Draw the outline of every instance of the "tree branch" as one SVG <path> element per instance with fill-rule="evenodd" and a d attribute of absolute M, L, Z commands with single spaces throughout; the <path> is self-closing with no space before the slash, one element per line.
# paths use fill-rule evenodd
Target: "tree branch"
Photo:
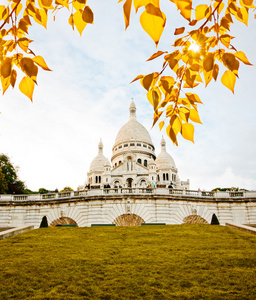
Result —
<path fill-rule="evenodd" d="M 13 12 L 17 9 L 17 7 L 21 1 L 22 0 L 19 0 L 11 12 L 8 16 L 7 18 L 3 23 L 0 28 L 0 31 L 2 29 L 7 22 L 8 18 L 12 16 Z"/>

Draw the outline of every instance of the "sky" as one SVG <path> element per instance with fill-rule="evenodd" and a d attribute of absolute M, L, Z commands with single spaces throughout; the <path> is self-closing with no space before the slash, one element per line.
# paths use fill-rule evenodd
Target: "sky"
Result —
<path fill-rule="evenodd" d="M 178 137 L 179 146 L 174 146 L 164 131 L 160 133 L 158 125 L 151 129 L 152 124 L 153 110 L 146 97 L 146 90 L 137 82 L 129 84 L 138 75 L 161 70 L 162 61 L 161 57 L 151 62 L 145 62 L 156 50 L 173 51 L 171 46 L 174 41 L 173 33 L 175 28 L 183 26 L 183 22 L 176 9 L 169 1 L 163 2 L 163 7 L 167 16 L 167 25 L 157 49 L 154 43 L 139 25 L 139 16 L 132 11 L 130 27 L 125 31 L 122 9 L 122 4 L 115 1 L 86 1 L 94 12 L 94 25 L 88 24 L 81 36 L 68 25 L 68 14 L 59 10 L 54 23 L 50 14 L 47 30 L 36 24 L 30 30 L 30 38 L 35 41 L 30 45 L 35 54 L 43 56 L 52 72 L 39 70 L 38 78 L 33 97 L 33 103 L 19 91 L 17 86 L 0 96 L 0 152 L 8 155 L 14 165 L 19 167 L 18 173 L 20 180 L 25 181 L 27 188 L 36 191 L 40 188 L 45 188 L 50 190 L 61 189 L 68 186 L 76 190 L 78 186 L 85 183 L 91 162 L 98 152 L 98 144 L 101 137 L 104 145 L 104 155 L 110 160 L 116 136 L 120 128 L 129 120 L 129 107 L 132 97 L 137 107 L 137 119 L 148 129 L 156 149 L 156 155 L 160 153 L 160 142 L 163 134 L 167 144 L 167 151 L 174 159 L 181 180 L 190 180 L 190 189 L 210 190 L 217 187 L 238 187 L 256 191 L 256 100 L 255 96 L 256 74 L 256 59 L 255 54 L 256 46 L 255 31 L 256 21 L 251 15 L 248 28 L 243 24 L 233 25 L 235 38 L 231 42 L 237 49 L 245 52 L 249 60 L 255 66 L 247 66 L 240 63 L 239 78 L 236 83 L 234 95 L 218 81 L 210 83 L 207 88 L 200 87 L 195 90 L 204 104 L 198 105 L 199 113 L 203 125 L 195 124 L 194 143 Z M 174 75 L 168 72 L 164 75 Z"/>

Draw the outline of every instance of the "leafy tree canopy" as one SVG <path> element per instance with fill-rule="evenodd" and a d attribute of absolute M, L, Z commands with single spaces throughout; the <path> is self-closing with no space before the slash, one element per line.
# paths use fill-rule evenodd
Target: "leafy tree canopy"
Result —
<path fill-rule="evenodd" d="M 64 187 L 60 192 L 75 191 L 70 187 Z"/>
<path fill-rule="evenodd" d="M 44 188 L 40 188 L 38 191 L 39 194 L 47 194 L 48 192 L 48 190 Z"/>
<path fill-rule="evenodd" d="M 5 174 L 3 173 L 1 167 L 0 169 L 0 194 L 2 194 L 6 192 L 8 188 L 8 184 L 5 178 Z"/>
<path fill-rule="evenodd" d="M 25 193 L 26 187 L 24 182 L 18 179 L 18 174 L 17 176 L 18 168 L 14 167 L 10 160 L 8 156 L 4 154 L 0 154 L 0 193 L 2 193 L 13 194 L 11 193 L 21 194 Z"/>
<path fill-rule="evenodd" d="M 177 28 L 173 28 L 172 34 L 177 37 L 171 48 L 164 51 L 157 51 L 148 60 L 152 60 L 162 56 L 162 67 L 153 73 L 137 76 L 134 81 L 140 80 L 141 85 L 147 90 L 147 98 L 154 110 L 153 121 L 153 126 L 158 122 L 161 131 L 165 126 L 168 137 L 178 146 L 177 134 L 188 140 L 194 142 L 194 123 L 201 123 L 198 111 L 198 105 L 203 103 L 200 98 L 194 90 L 198 86 L 202 84 L 206 86 L 213 80 L 217 81 L 219 76 L 222 84 L 234 93 L 235 84 L 238 74 L 240 63 L 251 65 L 244 52 L 235 48 L 232 44 L 231 24 L 235 22 L 247 25 L 250 12 L 255 10 L 255 0 L 208 0 L 204 1 L 182 0 L 170 0 L 170 4 L 185 21 L 187 25 Z M 32 40 L 29 39 L 29 28 L 35 22 L 47 28 L 48 13 L 52 11 L 54 19 L 57 12 L 66 8 L 70 13 L 68 22 L 72 28 L 77 30 L 81 35 L 86 26 L 93 23 L 94 15 L 86 0 L 6 0 L 4 5 L 0 5 L 0 54 L 1 65 L 0 70 L 2 88 L 3 94 L 10 86 L 14 87 L 18 77 L 18 72 L 22 74 L 22 78 L 19 82 L 19 90 L 32 100 L 34 88 L 37 81 L 38 68 L 50 71 L 43 57 L 34 53 L 31 49 Z M 131 10 L 133 5 L 135 13 L 140 13 L 140 24 L 145 31 L 152 39 L 157 47 L 164 29 L 167 18 L 165 12 L 161 9 L 159 0 L 119 0 L 123 5 L 125 27 L 129 27 Z"/>
<path fill-rule="evenodd" d="M 218 187 L 211 190 L 214 191 L 247 191 L 247 190 L 242 188 L 242 189 L 238 187 L 223 188 Z"/>

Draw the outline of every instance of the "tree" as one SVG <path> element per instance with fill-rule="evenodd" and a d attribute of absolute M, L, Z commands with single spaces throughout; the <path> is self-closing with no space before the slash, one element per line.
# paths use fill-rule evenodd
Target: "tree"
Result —
<path fill-rule="evenodd" d="M 213 78 L 216 82 L 221 72 L 221 83 L 233 92 L 238 74 L 240 62 L 251 65 L 244 52 L 232 46 L 231 24 L 235 22 L 247 25 L 249 13 L 255 10 L 254 0 L 207 0 L 200 4 L 196 1 L 190 0 L 170 0 L 170 5 L 177 9 L 187 25 L 174 29 L 174 36 L 179 36 L 175 41 L 171 49 L 154 53 L 148 60 L 163 57 L 162 67 L 157 71 L 150 74 L 136 76 L 135 81 L 140 80 L 141 85 L 146 89 L 148 99 L 154 110 L 153 127 L 158 121 L 160 130 L 165 127 L 168 136 L 174 144 L 178 145 L 177 137 L 180 133 L 183 138 L 194 141 L 194 126 L 192 122 L 201 123 L 198 111 L 198 104 L 202 104 L 200 97 L 192 90 L 201 84 L 208 85 Z M 34 88 L 37 79 L 38 67 L 50 71 L 43 58 L 39 55 L 34 54 L 30 47 L 32 41 L 28 37 L 28 29 L 33 20 L 46 28 L 48 17 L 47 13 L 52 11 L 55 19 L 56 13 L 62 9 L 68 9 L 70 13 L 68 21 L 72 28 L 77 30 L 81 35 L 87 24 L 92 24 L 94 16 L 90 7 L 86 4 L 87 0 L 38 0 L 38 4 L 35 0 L 8 0 L 8 4 L 0 6 L 0 19 L 3 23 L 0 27 L 1 79 L 3 94 L 10 86 L 14 87 L 17 80 L 17 69 L 24 73 L 19 85 L 19 90 L 32 100 Z M 137 14 L 140 10 L 140 24 L 145 31 L 152 39 L 157 47 L 165 26 L 167 17 L 161 8 L 159 0 L 118 0 L 124 3 L 123 8 L 125 27 L 129 27 L 132 3 Z"/>
<path fill-rule="evenodd" d="M 46 216 L 43 216 L 40 226 L 40 228 L 47 228 L 48 227 L 48 223 L 47 218 Z"/>
<path fill-rule="evenodd" d="M 63 192 L 74 191 L 71 187 L 65 187 L 59 192 Z"/>
<path fill-rule="evenodd" d="M 3 174 L 1 167 L 0 169 L 0 194 L 2 194 L 6 193 L 6 192 L 8 189 L 8 184 L 5 178 L 4 172 Z"/>
<path fill-rule="evenodd" d="M 213 214 L 212 216 L 211 225 L 220 225 L 220 224 L 216 215 L 217 214 Z"/>
<path fill-rule="evenodd" d="M 44 188 L 40 188 L 38 191 L 39 194 L 47 194 L 48 192 L 48 190 Z"/>
<path fill-rule="evenodd" d="M 24 182 L 18 179 L 18 174 L 17 176 L 18 168 L 14 167 L 9 158 L 7 155 L 1 154 L 0 157 L 0 171 L 1 169 L 0 175 L 0 179 L 2 178 L 3 181 L 0 186 L 0 190 L 1 192 L 5 193 L 12 194 L 12 193 L 21 194 L 25 193 L 26 187 Z M 1 191 L 1 187 L 2 187 L 2 191 Z"/>

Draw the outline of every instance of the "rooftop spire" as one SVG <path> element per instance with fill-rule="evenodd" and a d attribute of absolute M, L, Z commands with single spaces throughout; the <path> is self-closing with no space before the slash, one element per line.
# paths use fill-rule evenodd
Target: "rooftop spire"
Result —
<path fill-rule="evenodd" d="M 163 151 L 161 152 L 166 151 L 166 143 L 164 138 L 162 135 L 161 144 L 161 151 Z"/>
<path fill-rule="evenodd" d="M 131 103 L 129 108 L 130 112 L 130 118 L 136 118 L 136 108 L 135 104 L 133 100 L 133 99 L 132 97 Z"/>
<path fill-rule="evenodd" d="M 100 139 L 100 141 L 98 145 L 98 152 L 99 154 L 103 154 L 103 146 L 102 139 Z"/>

